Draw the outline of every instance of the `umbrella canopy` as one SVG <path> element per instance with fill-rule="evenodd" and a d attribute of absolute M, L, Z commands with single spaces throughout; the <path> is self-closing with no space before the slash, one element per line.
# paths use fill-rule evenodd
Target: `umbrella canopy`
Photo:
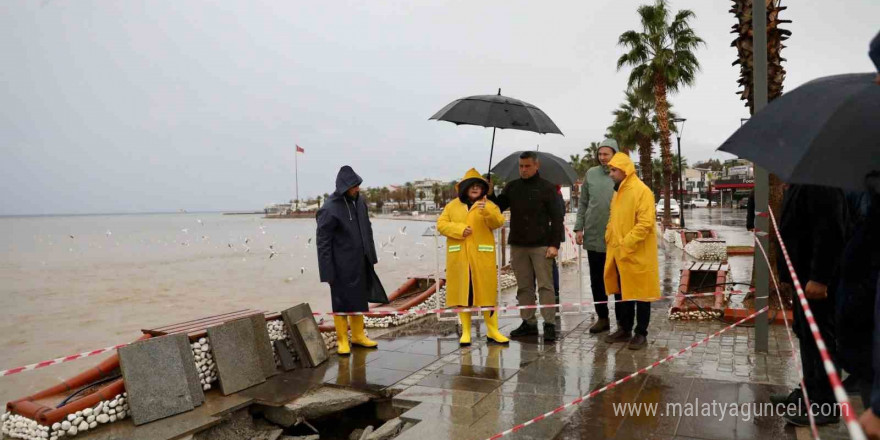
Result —
<path fill-rule="evenodd" d="M 811 81 L 776 99 L 755 115 L 722 144 L 718 149 L 752 161 L 790 183 L 811 184 L 858 190 L 864 190 L 864 178 L 870 171 L 880 171 L 880 85 L 873 83 L 874 73 L 828 76 Z"/>
<path fill-rule="evenodd" d="M 500 89 L 498 95 L 484 95 L 472 96 L 455 100 L 433 115 L 430 119 L 446 121 L 459 125 L 463 124 L 497 128 L 522 130 L 535 132 L 543 134 L 550 133 L 563 134 L 556 125 L 543 111 L 531 104 L 517 99 L 500 95 Z"/>
<path fill-rule="evenodd" d="M 501 95 L 500 88 L 497 95 L 481 95 L 462 98 L 452 102 L 433 115 L 429 120 L 439 120 L 452 122 L 458 125 L 474 125 L 493 128 L 488 169 L 492 169 L 492 158 L 494 151 L 495 128 L 506 128 L 536 132 L 541 134 L 550 133 L 562 134 L 558 127 L 544 112 L 533 105 L 517 99 Z"/>
<path fill-rule="evenodd" d="M 553 184 L 567 186 L 574 185 L 577 179 L 577 175 L 574 169 L 568 162 L 561 158 L 552 154 L 544 152 L 537 152 L 538 159 L 540 163 L 539 175 Z M 507 181 L 514 180 L 520 178 L 519 171 L 519 157 L 524 151 L 518 151 L 502 159 L 492 170 L 491 172 Z"/>

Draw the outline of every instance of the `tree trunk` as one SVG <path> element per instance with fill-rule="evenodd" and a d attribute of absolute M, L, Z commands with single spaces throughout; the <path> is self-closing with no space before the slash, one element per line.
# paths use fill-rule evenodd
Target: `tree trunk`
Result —
<path fill-rule="evenodd" d="M 654 191 L 652 161 L 651 163 L 652 148 L 651 141 L 646 138 L 639 137 L 637 141 L 640 158 L 640 167 L 642 171 L 642 181 L 653 191 Z"/>
<path fill-rule="evenodd" d="M 662 174 L 663 182 L 662 186 L 664 203 L 663 226 L 667 227 L 671 225 L 670 198 L 671 194 L 671 177 L 672 173 L 670 133 L 668 115 L 668 103 L 666 99 L 666 85 L 661 74 L 657 73 L 654 77 L 655 111 L 658 118 L 660 133 L 660 146 L 662 165 Z"/>

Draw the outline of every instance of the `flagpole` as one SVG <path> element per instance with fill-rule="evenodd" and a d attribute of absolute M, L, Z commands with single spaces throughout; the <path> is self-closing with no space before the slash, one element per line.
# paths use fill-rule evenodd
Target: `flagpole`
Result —
<path fill-rule="evenodd" d="M 299 155 L 298 149 L 299 149 L 298 145 L 296 145 L 295 152 L 295 190 L 296 194 L 295 195 L 296 199 L 295 203 L 296 203 L 295 211 L 299 212 L 298 211 L 299 198 L 298 191 L 298 153 Z"/>

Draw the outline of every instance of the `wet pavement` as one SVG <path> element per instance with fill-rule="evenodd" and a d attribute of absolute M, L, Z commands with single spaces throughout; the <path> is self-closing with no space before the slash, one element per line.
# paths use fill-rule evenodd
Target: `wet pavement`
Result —
<path fill-rule="evenodd" d="M 355 348 L 349 362 L 364 362 L 363 366 L 341 368 L 335 383 L 344 383 L 347 374 L 358 370 L 357 382 L 385 384 L 394 377 L 393 371 L 406 377 L 383 389 L 394 395 L 393 404 L 405 410 L 401 418 L 418 424 L 401 434 L 400 439 L 483 439 L 529 420 L 636 371 L 727 326 L 719 321 L 668 321 L 665 316 L 670 300 L 653 303 L 647 348 L 640 351 L 628 350 L 624 344 L 609 344 L 587 331 L 596 316 L 590 311 L 582 315 L 568 314 L 556 319 L 561 339 L 551 344 L 534 337 L 512 341 L 508 347 L 485 342 L 485 327 L 475 320 L 474 346 L 459 348 L 455 321 L 438 322 L 434 316 L 380 336 L 378 350 L 364 353 Z M 808 429 L 789 426 L 779 417 L 749 405 L 767 402 L 771 393 L 785 392 L 797 384 L 797 372 L 785 330 L 780 326 L 771 327 L 768 353 L 755 354 L 753 328 L 743 326 L 732 330 L 663 365 L 566 410 L 510 434 L 505 438 L 578 439 L 683 438 L 702 439 L 790 439 L 810 437 Z M 692 210 L 689 227 L 712 227 L 730 244 L 749 244 L 751 239 L 744 229 L 744 210 Z M 672 295 L 678 285 L 679 268 L 689 257 L 669 243 L 660 244 L 661 278 L 664 295 Z M 562 301 L 577 301 L 577 268 L 568 266 L 562 273 Z M 732 279 L 745 282 L 751 275 L 751 257 L 736 257 Z M 655 415 L 626 413 L 616 404 L 657 404 Z M 822 438 L 848 438 L 843 424 L 820 428 Z M 721 413 L 721 404 L 748 408 L 750 414 Z M 502 331 L 508 333 L 520 323 L 516 317 L 502 320 Z M 502 303 L 512 302 L 512 288 L 502 294 Z M 705 412 L 705 405 L 717 405 L 715 412 Z M 689 403 L 696 414 L 684 412 Z M 583 286 L 590 286 L 587 271 Z"/>

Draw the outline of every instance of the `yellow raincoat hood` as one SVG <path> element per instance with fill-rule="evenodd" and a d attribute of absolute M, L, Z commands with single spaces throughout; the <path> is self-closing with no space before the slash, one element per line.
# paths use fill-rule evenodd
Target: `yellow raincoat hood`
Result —
<path fill-rule="evenodd" d="M 456 193 L 460 193 L 460 185 L 466 181 L 472 179 L 477 179 L 485 183 L 488 188 L 488 181 L 484 178 L 482 176 L 475 168 L 471 168 L 471 169 L 467 171 L 460 181 L 454 185 Z"/>
<path fill-rule="evenodd" d="M 628 178 L 635 173 L 635 168 L 634 164 L 628 155 L 623 153 L 616 153 L 609 162 L 607 165 L 623 170 Z"/>

